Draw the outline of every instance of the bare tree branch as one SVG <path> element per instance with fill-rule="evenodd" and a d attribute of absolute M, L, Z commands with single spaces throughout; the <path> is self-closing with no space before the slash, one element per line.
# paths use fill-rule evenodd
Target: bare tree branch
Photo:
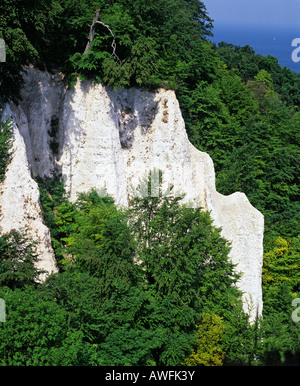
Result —
<path fill-rule="evenodd" d="M 85 49 L 84 54 L 87 54 L 88 51 L 91 46 L 94 39 L 95 33 L 95 25 L 99 17 L 100 11 L 100 9 L 97 9 L 95 12 L 92 24 L 90 27 L 90 31 L 88 37 L 88 41 Z"/>
<path fill-rule="evenodd" d="M 89 31 L 88 41 L 85 49 L 84 54 L 87 54 L 89 49 L 90 49 L 95 36 L 95 34 L 96 24 L 100 24 L 106 28 L 107 28 L 111 35 L 113 39 L 112 45 L 111 46 L 113 50 L 112 55 L 116 58 L 120 65 L 121 67 L 122 63 L 119 57 L 117 56 L 116 51 L 116 43 L 114 35 L 110 27 L 101 21 L 98 20 L 100 12 L 100 9 L 97 9 L 95 12 L 92 24 L 90 27 L 90 33 Z"/>

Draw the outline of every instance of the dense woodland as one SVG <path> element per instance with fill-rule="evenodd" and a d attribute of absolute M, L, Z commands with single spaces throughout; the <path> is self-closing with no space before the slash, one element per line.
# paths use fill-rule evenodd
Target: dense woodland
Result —
<path fill-rule="evenodd" d="M 52 243 L 60 271 L 42 283 L 36 282 L 39 274 L 34 265 L 36 258 L 35 245 L 25 234 L 15 231 L 0 237 L 0 298 L 6 299 L 7 321 L 0 324 L 0 365 L 271 365 L 300 363 L 300 324 L 292 320 L 293 299 L 300 297 L 299 174 L 300 75 L 280 66 L 276 58 L 259 56 L 250 46 L 236 47 L 228 43 L 212 44 L 209 40 L 213 33 L 213 23 L 208 14 L 204 2 L 196 0 L 106 0 L 95 1 L 89 0 L 2 0 L 0 7 L 0 37 L 5 39 L 7 47 L 7 62 L 0 64 L 0 102 L 18 101 L 24 67 L 30 64 L 47 71 L 58 69 L 66 74 L 70 88 L 79 75 L 82 79 L 90 78 L 114 88 L 135 86 L 147 89 L 166 88 L 175 90 L 185 121 L 190 141 L 199 149 L 208 153 L 215 163 L 217 190 L 224 194 L 241 191 L 246 193 L 251 203 L 265 215 L 263 283 L 263 317 L 251 324 L 242 309 L 241 296 L 235 285 L 239 277 L 228 257 L 230 246 L 213 225 L 209 213 L 184 207 L 178 198 L 150 197 L 133 199 L 128 209 L 117 208 L 111 197 L 99 197 L 95 190 L 79 196 L 76 203 L 70 203 L 59 176 L 48 180 L 38 180 L 45 222 L 51 230 Z M 0 125 L 0 183 L 5 177 L 5 171 L 10 160 L 13 137 L 10 122 Z M 88 52 L 84 54 L 94 12 L 100 10 L 94 38 Z M 144 184 L 151 184 L 151 174 Z"/>

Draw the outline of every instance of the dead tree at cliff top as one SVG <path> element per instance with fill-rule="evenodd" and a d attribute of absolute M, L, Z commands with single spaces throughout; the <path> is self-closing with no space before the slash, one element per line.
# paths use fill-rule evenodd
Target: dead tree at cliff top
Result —
<path fill-rule="evenodd" d="M 84 54 L 87 54 L 92 45 L 95 35 L 96 25 L 99 24 L 107 28 L 111 35 L 113 39 L 111 47 L 112 47 L 112 56 L 114 56 L 120 65 L 121 67 L 122 63 L 120 59 L 116 53 L 116 44 L 115 37 L 110 27 L 106 24 L 101 21 L 97 20 L 99 19 L 100 9 L 97 9 L 95 12 L 92 23 L 90 27 L 90 31 L 88 37 L 88 41 L 85 49 Z"/>

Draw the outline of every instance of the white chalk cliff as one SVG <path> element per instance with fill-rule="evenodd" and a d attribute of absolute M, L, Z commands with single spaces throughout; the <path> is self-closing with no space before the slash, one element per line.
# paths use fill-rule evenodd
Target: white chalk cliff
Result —
<path fill-rule="evenodd" d="M 56 262 L 51 244 L 51 237 L 50 232 L 43 222 L 39 199 L 40 195 L 37 183 L 32 179 L 26 152 L 24 140 L 14 122 L 14 130 L 13 157 L 6 172 L 4 181 L 0 186 L 0 234 L 4 234 L 9 232 L 13 229 L 19 230 L 37 242 L 37 248 L 38 260 L 36 264 L 37 268 L 47 272 L 40 275 L 40 280 L 44 280 L 49 272 L 57 272 Z M 3 114 L 3 120 L 12 116 L 11 109 L 7 106 Z"/>
<path fill-rule="evenodd" d="M 32 236 L 40 242 L 40 266 L 50 272 L 56 270 L 53 254 L 49 240 L 49 232 L 42 222 L 37 186 L 30 175 L 48 176 L 61 172 L 71 199 L 75 200 L 78 192 L 85 192 L 93 188 L 104 189 L 115 198 L 117 204 L 126 206 L 129 198 L 142 179 L 154 168 L 163 170 L 163 183 L 165 188 L 174 184 L 174 192 L 187 194 L 184 200 L 194 206 L 198 205 L 211 212 L 215 225 L 222 228 L 222 235 L 232 243 L 231 259 L 237 265 L 236 270 L 243 273 L 238 287 L 244 292 L 244 306 L 253 318 L 262 311 L 261 272 L 262 268 L 264 216 L 250 204 L 245 194 L 237 192 L 227 197 L 216 192 L 214 166 L 209 155 L 196 149 L 188 140 L 178 101 L 174 92 L 161 89 L 154 92 L 143 91 L 135 88 L 118 90 L 112 90 L 90 81 L 77 82 L 74 88 L 67 87 L 60 74 L 53 75 L 33 69 L 28 69 L 22 94 L 23 100 L 17 105 L 6 106 L 6 116 L 11 114 L 14 120 L 15 138 L 14 158 L 8 169 L 5 181 L 1 186 L 0 205 L 2 216 L 0 223 L 3 232 L 18 227 L 27 227 L 31 229 Z"/>

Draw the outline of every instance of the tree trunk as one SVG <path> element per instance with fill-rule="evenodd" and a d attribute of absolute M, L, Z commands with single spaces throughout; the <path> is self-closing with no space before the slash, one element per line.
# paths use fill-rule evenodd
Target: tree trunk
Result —
<path fill-rule="evenodd" d="M 88 38 L 88 42 L 85 49 L 84 54 L 87 54 L 91 46 L 95 36 L 95 32 L 96 24 L 100 24 L 106 28 L 107 28 L 111 35 L 113 39 L 112 45 L 111 45 L 113 50 L 112 55 L 116 58 L 120 65 L 121 67 L 122 63 L 116 53 L 116 44 L 114 35 L 110 27 L 101 21 L 98 20 L 100 12 L 100 9 L 96 9 L 93 19 L 92 25 L 90 26 L 90 30 Z"/>
<path fill-rule="evenodd" d="M 95 12 L 92 24 L 90 27 L 90 33 L 89 31 L 88 41 L 85 49 L 84 54 L 88 54 L 87 53 L 91 46 L 94 39 L 95 33 L 96 24 L 98 20 L 100 12 L 100 9 L 97 9 Z"/>

